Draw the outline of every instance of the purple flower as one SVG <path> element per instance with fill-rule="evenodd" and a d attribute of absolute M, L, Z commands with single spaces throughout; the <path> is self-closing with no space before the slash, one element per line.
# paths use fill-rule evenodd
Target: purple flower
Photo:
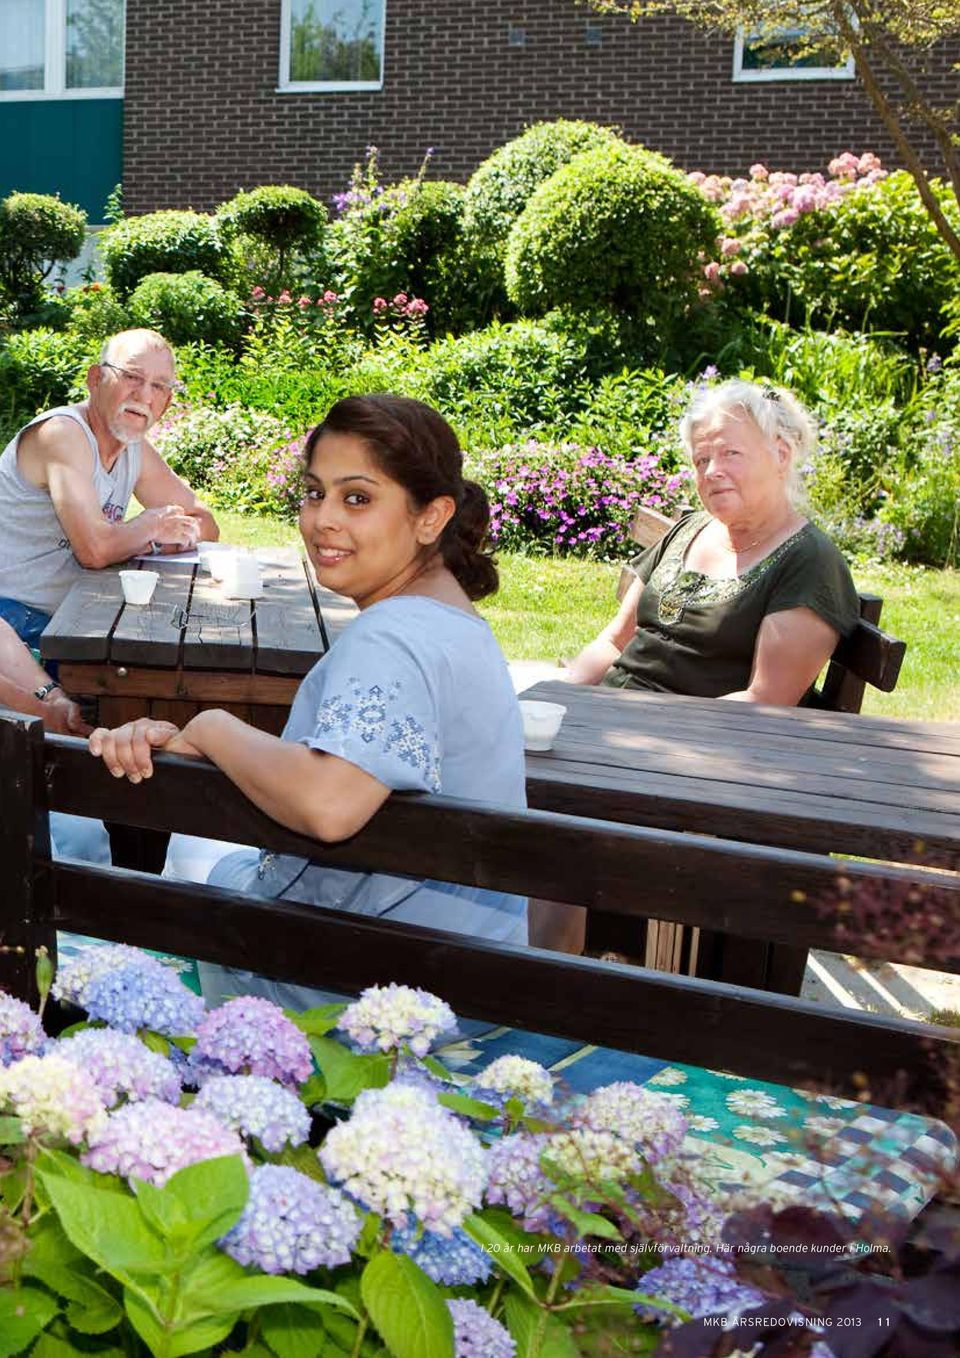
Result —
<path fill-rule="evenodd" d="M 407 1255 L 436 1283 L 446 1286 L 467 1286 L 487 1281 L 491 1272 L 490 1262 L 486 1251 L 472 1240 L 463 1230 L 458 1228 L 449 1237 L 426 1231 L 418 1235 L 416 1228 L 394 1230 L 389 1243 L 394 1252 Z"/>
<path fill-rule="evenodd" d="M 466 1299 L 446 1301 L 454 1322 L 454 1358 L 515 1358 L 516 1350 L 515 1342 L 502 1324 L 489 1314 L 475 1301 Z"/>
<path fill-rule="evenodd" d="M 41 1052 L 46 1039 L 39 1018 L 26 1003 L 0 990 L 0 1067 L 6 1066 L 28 1054 Z"/>
<path fill-rule="evenodd" d="M 709 1255 L 674 1257 L 646 1273 L 640 1281 L 637 1291 L 645 1297 L 661 1298 L 690 1313 L 692 1318 L 717 1313 L 728 1313 L 757 1305 L 764 1300 L 763 1293 L 737 1279 L 731 1262 Z M 639 1314 L 656 1319 L 668 1318 L 673 1324 L 678 1322 L 672 1313 L 643 1302 L 637 1308 Z"/>
<path fill-rule="evenodd" d="M 242 997 L 228 1001 L 207 1015 L 196 1029 L 197 1041 L 190 1058 L 191 1067 L 201 1080 L 208 1074 L 247 1074 L 263 1076 L 294 1088 L 308 1078 L 312 1069 L 312 1059 L 306 1037 L 283 1013 L 277 1005 L 259 997 Z"/>
<path fill-rule="evenodd" d="M 134 1035 L 109 1029 L 86 1029 L 60 1041 L 56 1049 L 58 1054 L 85 1071 L 96 1085 L 107 1108 L 112 1107 L 125 1097 L 132 1101 L 154 1098 L 171 1103 L 177 1103 L 181 1092 L 181 1081 L 173 1062 L 160 1053 L 151 1050 Z"/>
<path fill-rule="evenodd" d="M 102 1021 L 121 1032 L 134 1033 L 142 1028 L 170 1036 L 193 1034 L 205 1012 L 203 1000 L 192 992 L 171 970 L 159 965 L 157 972 L 134 961 L 97 976 L 86 985 L 84 1005 L 91 1019 Z"/>
<path fill-rule="evenodd" d="M 533 1231 L 545 1228 L 550 1220 L 550 1211 L 545 1201 L 553 1190 L 553 1185 L 540 1166 L 540 1156 L 547 1147 L 549 1138 L 542 1134 L 520 1133 L 504 1137 L 495 1143 L 488 1152 L 487 1164 L 488 1174 L 486 1201 L 492 1205 L 505 1204 L 511 1213 L 522 1220 L 526 1229 Z"/>
<path fill-rule="evenodd" d="M 91 982 L 118 968 L 135 965 L 145 974 L 156 975 L 164 974 L 167 970 L 159 960 L 137 948 L 121 944 L 110 944 L 94 947 L 84 947 L 78 954 L 62 963 L 56 974 L 51 993 L 55 999 L 68 1001 L 86 1009 L 86 991 Z"/>
<path fill-rule="evenodd" d="M 206 1159 L 243 1153 L 243 1146 L 237 1134 L 223 1126 L 212 1114 L 203 1110 L 185 1109 L 152 1099 L 127 1104 L 110 1114 L 104 1126 L 89 1138 L 89 1149 L 82 1157 L 83 1164 L 99 1172 L 117 1174 L 123 1177 L 138 1177 L 161 1187 L 178 1169 Z"/>
<path fill-rule="evenodd" d="M 310 1128 L 310 1117 L 306 1108 L 292 1091 L 262 1076 L 239 1075 L 235 1076 L 212 1076 L 206 1079 L 192 1107 L 206 1109 L 225 1125 L 247 1136 L 256 1137 L 267 1151 L 278 1152 L 287 1144 L 298 1145 L 307 1140 Z"/>
<path fill-rule="evenodd" d="M 362 1225 L 362 1220 L 348 1200 L 339 1190 L 320 1183 L 290 1167 L 267 1164 L 255 1168 L 251 1176 L 249 1198 L 240 1220 L 220 1242 L 221 1248 L 242 1265 L 256 1267 L 269 1275 L 287 1272 L 306 1274 L 319 1267 L 331 1268 L 349 1262 Z"/>

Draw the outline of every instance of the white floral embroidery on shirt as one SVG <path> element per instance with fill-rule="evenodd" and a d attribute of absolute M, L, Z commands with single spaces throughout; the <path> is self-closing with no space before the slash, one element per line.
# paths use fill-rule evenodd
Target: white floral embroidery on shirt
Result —
<path fill-rule="evenodd" d="M 356 678 L 351 677 L 348 681 L 352 702 L 341 695 L 335 695 L 323 700 L 316 714 L 316 730 L 318 734 L 357 735 L 366 744 L 380 743 L 384 754 L 394 753 L 399 760 L 422 774 L 433 792 L 441 790 L 439 750 L 428 739 L 423 725 L 410 713 L 388 717 L 388 705 L 395 703 L 403 687 L 399 681 L 392 682 L 386 689 L 376 684 L 365 690 Z"/>

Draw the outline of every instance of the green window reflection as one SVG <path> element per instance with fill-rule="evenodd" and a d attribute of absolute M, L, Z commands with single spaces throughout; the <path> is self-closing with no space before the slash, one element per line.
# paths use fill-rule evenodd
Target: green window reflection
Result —
<path fill-rule="evenodd" d="M 383 0 L 291 0 L 290 67 L 290 82 L 368 83 L 380 81 L 382 65 Z"/>

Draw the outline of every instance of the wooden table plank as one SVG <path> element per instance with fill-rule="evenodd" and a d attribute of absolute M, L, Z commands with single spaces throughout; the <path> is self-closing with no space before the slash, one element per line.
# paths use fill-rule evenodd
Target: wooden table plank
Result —
<path fill-rule="evenodd" d="M 122 589 L 117 571 L 86 571 L 78 579 L 42 634 L 39 645 L 42 656 L 48 660 L 102 661 L 107 659 L 109 637 L 123 607 Z"/>
<path fill-rule="evenodd" d="M 255 603 L 254 620 L 256 639 L 255 669 L 259 672 L 304 676 L 324 654 L 325 646 L 314 595 L 307 578 L 300 553 L 291 548 L 260 548 L 254 553 L 261 564 L 265 595 Z"/>
<path fill-rule="evenodd" d="M 110 641 L 109 659 L 118 666 L 145 665 L 174 667 L 178 664 L 194 573 L 193 565 L 171 562 L 158 568 L 159 579 L 150 604 L 143 606 L 125 605 Z"/>
<path fill-rule="evenodd" d="M 250 600 L 225 600 L 219 585 L 207 576 L 201 575 L 195 579 L 183 640 L 182 661 L 184 670 L 253 670 L 254 644 Z"/>

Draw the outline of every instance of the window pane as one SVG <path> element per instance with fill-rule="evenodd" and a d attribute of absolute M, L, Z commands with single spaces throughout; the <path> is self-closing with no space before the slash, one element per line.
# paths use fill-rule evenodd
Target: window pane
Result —
<path fill-rule="evenodd" d="M 66 88 L 71 89 L 98 88 L 121 88 L 123 83 L 124 18 L 124 0 L 66 0 Z"/>
<path fill-rule="evenodd" d="M 291 36 L 290 80 L 294 82 L 378 82 L 381 76 L 381 37 L 384 0 L 291 0 Z"/>
<path fill-rule="evenodd" d="M 44 55 L 45 37 L 44 22 L 45 0 L 0 0 L 0 90 L 27 90 L 44 89 Z"/>
<path fill-rule="evenodd" d="M 784 29 L 763 38 L 755 35 L 747 36 L 743 43 L 742 70 L 765 70 L 819 68 L 837 68 L 838 64 L 833 56 L 826 51 L 814 49 L 802 52 L 804 37 L 801 29 Z"/>

